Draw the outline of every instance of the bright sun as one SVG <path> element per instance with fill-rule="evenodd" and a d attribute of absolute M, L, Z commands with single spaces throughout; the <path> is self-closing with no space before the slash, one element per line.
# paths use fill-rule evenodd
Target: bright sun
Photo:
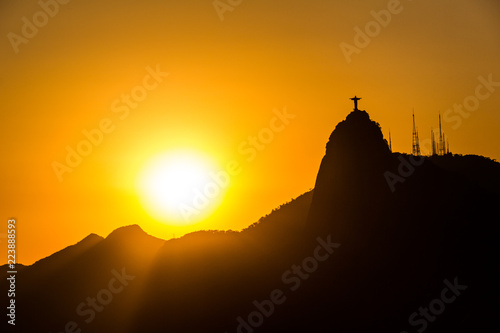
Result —
<path fill-rule="evenodd" d="M 199 222 L 215 210 L 221 202 L 227 185 L 216 181 L 217 168 L 214 162 L 209 158 L 200 153 L 191 151 L 175 151 L 157 155 L 146 164 L 138 178 L 138 184 L 141 203 L 150 216 L 159 221 L 172 225 L 188 225 Z"/>

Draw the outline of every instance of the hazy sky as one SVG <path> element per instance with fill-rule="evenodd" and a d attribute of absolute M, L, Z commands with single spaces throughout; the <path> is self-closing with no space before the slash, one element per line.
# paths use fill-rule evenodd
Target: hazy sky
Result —
<path fill-rule="evenodd" d="M 391 130 L 393 151 L 411 152 L 411 114 L 414 107 L 421 140 L 429 139 L 431 127 L 437 128 L 439 111 L 443 114 L 443 128 L 449 139 L 452 153 L 479 154 L 500 160 L 500 58 L 500 3 L 493 0 L 409 0 L 401 1 L 319 0 L 245 1 L 213 0 L 141 1 L 40 1 L 3 0 L 0 5 L 1 48 L 0 53 L 2 184 L 0 204 L 4 226 L 11 216 L 18 220 L 18 262 L 29 264 L 79 240 L 93 232 L 105 236 L 119 226 L 135 223 L 156 237 L 169 238 L 200 229 L 242 229 L 281 204 L 312 188 L 330 131 L 352 110 L 352 95 L 362 96 L 359 106 L 379 122 L 386 137 Z M 237 161 L 242 171 L 233 177 L 221 203 L 204 222 L 185 227 L 164 225 L 146 212 L 138 197 L 137 178 L 149 160 L 163 152 L 174 150 L 196 150 L 208 156 L 223 170 L 229 161 Z M 108 131 L 82 160 L 58 178 L 52 163 L 66 164 L 67 146 L 73 149 L 96 127 Z M 250 152 L 249 136 L 257 136 L 266 128 L 276 128 L 263 146 Z M 285 110 L 292 116 L 278 124 L 274 117 Z"/>

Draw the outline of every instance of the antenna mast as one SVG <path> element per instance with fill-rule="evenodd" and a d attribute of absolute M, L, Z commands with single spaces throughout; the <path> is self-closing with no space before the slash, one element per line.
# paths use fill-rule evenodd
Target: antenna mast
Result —
<path fill-rule="evenodd" d="M 444 133 L 442 133 L 441 120 L 441 116 L 439 113 L 439 145 L 438 149 L 439 155 L 444 155 L 445 151 L 444 137 Z"/>
<path fill-rule="evenodd" d="M 413 112 L 413 135 L 412 150 L 412 154 L 418 156 L 420 156 L 420 148 L 419 144 L 418 131 L 416 128 L 415 124 L 415 120 L 414 111 Z"/>
<path fill-rule="evenodd" d="M 391 152 L 392 152 L 392 148 L 391 133 L 389 129 L 389 147 Z"/>

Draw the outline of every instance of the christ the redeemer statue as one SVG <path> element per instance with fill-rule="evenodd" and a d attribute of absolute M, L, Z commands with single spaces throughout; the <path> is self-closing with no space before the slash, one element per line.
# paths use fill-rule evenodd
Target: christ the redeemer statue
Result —
<path fill-rule="evenodd" d="M 360 97 L 359 99 L 356 95 L 354 98 L 349 98 L 354 101 L 354 111 L 359 111 L 358 106 L 358 100 L 362 99 Z"/>

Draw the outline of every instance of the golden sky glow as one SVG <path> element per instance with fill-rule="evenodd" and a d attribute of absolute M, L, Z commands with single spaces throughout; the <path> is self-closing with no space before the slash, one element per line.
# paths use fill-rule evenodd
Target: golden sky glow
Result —
<path fill-rule="evenodd" d="M 390 129 L 394 151 L 411 152 L 411 114 L 414 107 L 421 140 L 430 139 L 430 129 L 438 126 L 438 112 L 443 114 L 443 127 L 453 153 L 475 153 L 500 160 L 500 61 L 500 4 L 496 1 L 436 0 L 392 1 L 297 1 L 246 1 L 223 13 L 217 11 L 212 0 L 202 1 L 73 1 L 53 7 L 45 25 L 39 2 L 6 0 L 0 4 L 0 73 L 2 97 L 1 128 L 2 169 L 0 207 L 5 227 L 10 216 L 18 220 L 18 262 L 29 264 L 77 241 L 92 232 L 105 236 L 119 226 L 137 223 L 149 234 L 166 239 L 200 229 L 227 229 L 240 230 L 283 203 L 312 188 L 330 131 L 352 110 L 352 95 L 362 96 L 359 106 L 381 124 L 385 136 Z M 151 160 L 167 152 L 199 152 L 201 169 L 230 174 L 230 181 L 199 223 L 170 225 L 155 219 L 143 202 L 144 196 L 137 184 Z M 23 26 L 35 18 L 41 27 L 31 30 Z M 356 37 L 357 26 L 366 36 Z M 380 13 L 390 12 L 390 19 Z"/>

